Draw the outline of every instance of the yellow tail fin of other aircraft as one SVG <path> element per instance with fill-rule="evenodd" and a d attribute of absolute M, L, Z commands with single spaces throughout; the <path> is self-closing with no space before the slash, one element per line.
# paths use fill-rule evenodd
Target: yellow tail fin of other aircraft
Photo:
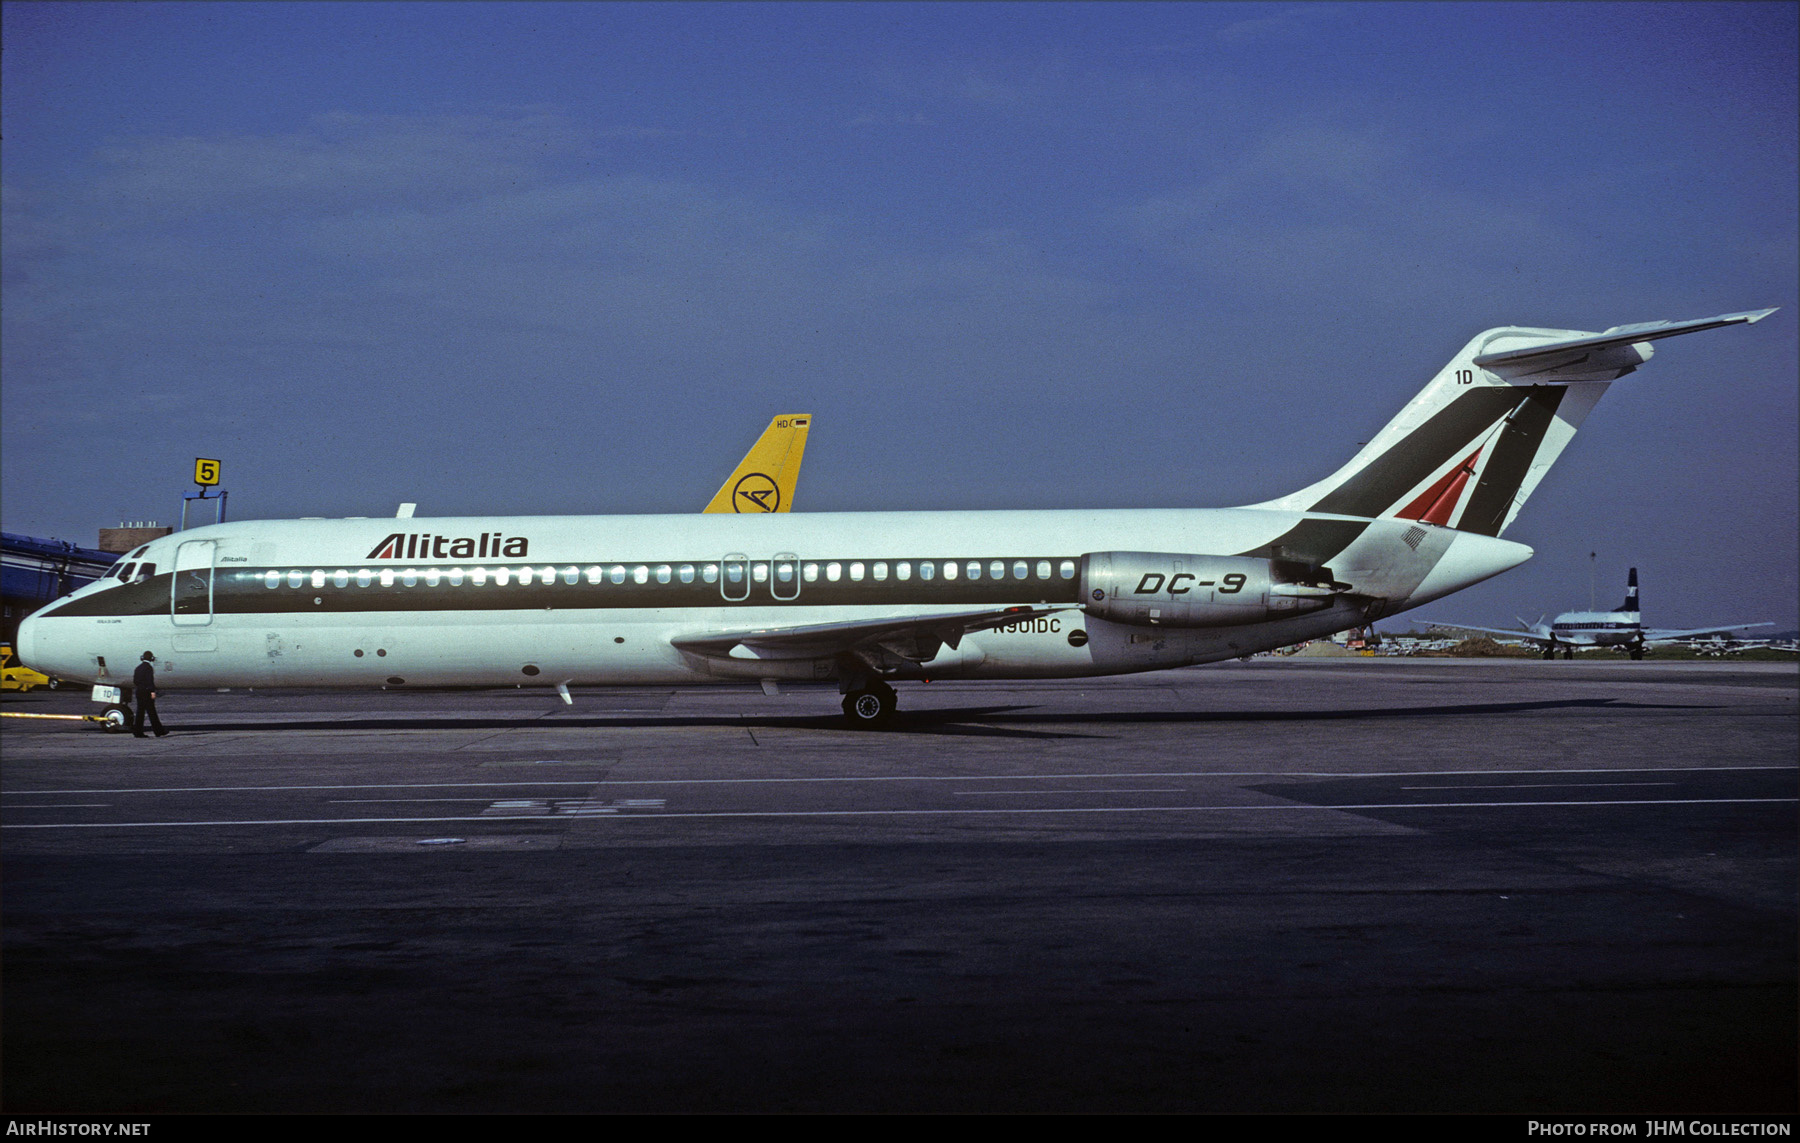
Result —
<path fill-rule="evenodd" d="M 810 414 L 777 415 L 734 472 L 726 480 L 704 510 L 705 513 L 756 513 L 789 511 L 801 465 L 811 418 Z"/>

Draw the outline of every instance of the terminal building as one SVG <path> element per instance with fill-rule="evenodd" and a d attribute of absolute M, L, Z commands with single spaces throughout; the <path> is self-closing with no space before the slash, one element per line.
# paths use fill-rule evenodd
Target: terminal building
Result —
<path fill-rule="evenodd" d="M 21 620 L 35 610 L 100 578 L 113 566 L 119 556 L 137 546 L 172 532 L 172 528 L 151 522 L 124 522 L 117 528 L 101 528 L 96 548 L 81 547 L 66 541 L 27 536 L 8 532 L 0 533 L 0 641 L 12 646 Z"/>

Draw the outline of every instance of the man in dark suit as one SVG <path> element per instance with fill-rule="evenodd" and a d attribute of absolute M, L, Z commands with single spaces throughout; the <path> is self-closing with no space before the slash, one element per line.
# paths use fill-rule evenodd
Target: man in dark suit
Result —
<path fill-rule="evenodd" d="M 160 722 L 155 705 L 154 653 L 147 650 L 142 654 L 140 662 L 134 670 L 133 687 L 137 698 L 133 726 L 135 737 L 146 737 L 144 730 L 144 718 L 148 716 L 156 736 L 164 736 L 169 733 Z"/>

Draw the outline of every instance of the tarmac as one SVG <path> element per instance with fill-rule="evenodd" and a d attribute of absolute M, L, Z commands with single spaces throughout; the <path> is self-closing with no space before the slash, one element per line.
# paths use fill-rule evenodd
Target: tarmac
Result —
<path fill-rule="evenodd" d="M 1783 664 L 1381 659 L 1261 660 L 1100 681 L 902 685 L 900 720 L 884 733 L 843 728 L 834 689 L 577 689 L 572 707 L 547 692 L 167 692 L 157 704 L 172 736 L 139 741 L 79 722 L 0 719 L 0 923 L 4 960 L 0 1102 L 14 1114 L 245 1112 L 1418 1112 L 1633 1116 L 1792 1115 L 1798 1107 L 1800 667 Z M 86 693 L 6 694 L 3 712 L 90 714 Z"/>

